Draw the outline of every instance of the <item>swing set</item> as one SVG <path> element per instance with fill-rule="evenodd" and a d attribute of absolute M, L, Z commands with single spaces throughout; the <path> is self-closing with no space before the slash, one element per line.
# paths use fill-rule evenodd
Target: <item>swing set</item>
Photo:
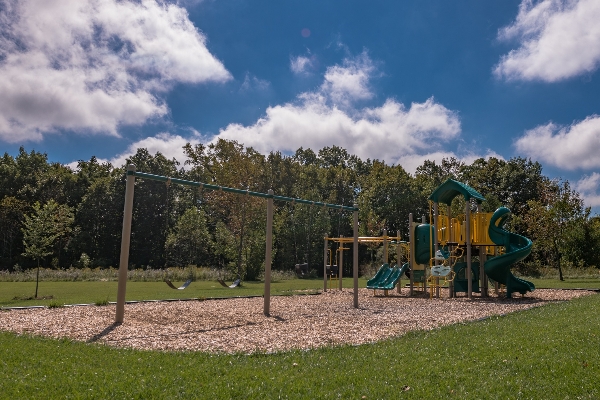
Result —
<path fill-rule="evenodd" d="M 136 177 L 164 182 L 168 182 L 205 189 L 221 191 L 250 196 L 265 198 L 267 202 L 266 235 L 264 301 L 263 311 L 266 316 L 270 316 L 270 290 L 273 237 L 272 233 L 273 223 L 273 200 L 300 203 L 353 212 L 354 240 L 353 253 L 354 307 L 358 309 L 358 208 L 356 204 L 352 207 L 274 195 L 271 189 L 267 193 L 255 192 L 198 182 L 184 180 L 140 172 L 136 172 L 135 166 L 131 164 L 127 166 L 124 212 L 118 281 L 118 286 L 115 322 L 122 323 L 124 319 L 124 309 L 126 294 L 127 272 L 128 268 L 134 191 Z M 171 283 L 171 287 L 180 290 L 186 289 L 189 282 L 178 288 Z"/>

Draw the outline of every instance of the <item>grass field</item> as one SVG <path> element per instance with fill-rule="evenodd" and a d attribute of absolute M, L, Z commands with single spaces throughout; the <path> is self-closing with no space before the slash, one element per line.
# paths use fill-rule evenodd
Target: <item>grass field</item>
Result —
<path fill-rule="evenodd" d="M 51 281 L 49 282 L 40 282 L 38 292 L 39 299 L 30 299 L 35 292 L 35 282 L 0 282 L 0 307 L 4 307 L 73 304 L 95 304 L 116 301 L 117 287 L 117 282 L 88 281 L 64 282 Z M 242 296 L 262 296 L 264 292 L 264 282 L 243 282 L 242 286 L 234 289 L 225 288 L 215 281 L 197 281 L 192 283 L 184 290 L 174 290 L 170 288 L 163 282 L 134 282 L 127 282 L 127 301 L 166 299 L 205 298 L 216 298 Z M 291 279 L 271 283 L 271 295 L 286 295 L 304 293 L 315 293 L 323 289 L 323 279 Z M 354 284 L 351 278 L 343 278 L 343 286 L 349 288 Z M 360 287 L 365 287 L 367 281 L 362 278 L 359 282 Z M 333 285 L 337 285 L 337 281 L 333 281 Z M 181 282 L 173 282 L 177 285 Z"/>
<path fill-rule="evenodd" d="M 488 399 L 532 398 L 537 399 L 600 399 L 600 319 L 596 317 L 600 308 L 600 294 L 574 300 L 471 323 L 453 325 L 430 331 L 416 331 L 401 337 L 373 344 L 271 354 L 239 355 L 221 355 L 188 352 L 176 353 L 114 349 L 100 345 L 22 336 L 0 332 L 0 398 L 15 398 L 261 398 L 396 398 L 419 399 L 429 398 Z"/>
<path fill-rule="evenodd" d="M 0 282 L 0 307 L 78 304 L 97 304 L 116 301 L 117 281 L 78 281 L 74 282 L 52 281 L 39 283 L 38 299 L 31 299 L 35 291 L 35 282 Z M 264 292 L 264 282 L 244 282 L 242 287 L 231 289 L 222 287 L 218 282 L 200 280 L 193 282 L 186 290 L 174 290 L 170 288 L 163 282 L 145 282 L 131 281 L 127 283 L 127 301 L 197 298 L 216 298 L 242 296 L 262 296 Z M 319 279 L 287 279 L 271 283 L 271 295 L 285 295 L 303 293 L 315 293 L 323 289 L 323 281 Z M 526 278 L 533 282 L 537 288 L 556 288 L 571 289 L 575 288 L 600 289 L 600 279 L 594 278 L 567 278 L 564 282 L 557 279 L 544 279 Z M 351 278 L 343 278 L 343 287 L 350 288 L 354 286 Z M 358 287 L 366 287 L 366 279 L 360 278 Z M 337 288 L 337 282 L 333 280 L 332 285 Z M 403 285 L 408 280 L 402 280 Z"/>

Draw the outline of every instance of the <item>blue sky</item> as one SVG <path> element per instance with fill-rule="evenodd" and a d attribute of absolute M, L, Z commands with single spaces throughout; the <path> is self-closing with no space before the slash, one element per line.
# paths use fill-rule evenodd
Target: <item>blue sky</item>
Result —
<path fill-rule="evenodd" d="M 411 173 L 425 160 L 454 156 L 469 163 L 477 157 L 527 157 L 542 162 L 546 176 L 568 179 L 594 210 L 600 210 L 600 39 L 600 3 L 596 0 L 385 1 L 331 0 L 285 1 L 211 0 L 163 1 L 147 0 L 0 0 L 0 151 L 16 155 L 20 146 L 47 153 L 50 160 L 69 164 L 95 156 L 119 165 L 140 146 L 184 161 L 181 148 L 186 142 L 205 143 L 221 138 L 234 139 L 265 153 L 275 149 L 289 154 L 300 147 L 316 149 L 336 144 L 359 156 L 399 164 Z"/>

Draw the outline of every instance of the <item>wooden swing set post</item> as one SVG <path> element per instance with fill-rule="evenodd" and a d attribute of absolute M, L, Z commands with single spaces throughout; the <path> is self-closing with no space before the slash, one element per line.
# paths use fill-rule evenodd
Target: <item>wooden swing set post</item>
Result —
<path fill-rule="evenodd" d="M 270 315 L 270 290 L 272 255 L 273 200 L 293 202 L 314 205 L 343 210 L 350 210 L 357 213 L 358 209 L 356 205 L 352 207 L 325 203 L 301 199 L 297 199 L 274 195 L 271 189 L 266 193 L 256 192 L 197 182 L 140 172 L 136 172 L 135 165 L 128 165 L 127 174 L 121 250 L 118 278 L 117 308 L 114 322 L 122 323 L 124 318 L 124 311 L 129 253 L 130 244 L 134 185 L 136 176 L 146 179 L 178 184 L 212 190 L 216 190 L 245 195 L 266 198 L 267 202 L 266 241 L 265 263 L 264 314 Z M 356 221 L 354 232 L 356 242 L 358 239 L 358 230 Z M 355 284 L 355 307 L 357 307 L 357 298 L 358 288 Z M 327 236 L 324 247 L 327 248 Z"/>
<path fill-rule="evenodd" d="M 128 265 L 130 243 L 133 203 L 135 180 L 135 165 L 131 164 L 127 168 L 127 173 L 125 197 L 124 214 L 122 232 L 121 250 L 118 277 L 118 284 L 117 303 L 115 319 L 115 323 L 122 323 L 124 319 L 124 309 L 126 294 L 126 288 Z"/>
<path fill-rule="evenodd" d="M 264 298 L 264 315 L 269 316 L 270 314 L 270 292 L 271 274 L 272 252 L 272 236 L 273 214 L 273 190 L 269 189 L 268 193 L 270 197 L 267 198 L 267 210 L 266 233 L 266 241 L 265 264 L 265 275 Z"/>

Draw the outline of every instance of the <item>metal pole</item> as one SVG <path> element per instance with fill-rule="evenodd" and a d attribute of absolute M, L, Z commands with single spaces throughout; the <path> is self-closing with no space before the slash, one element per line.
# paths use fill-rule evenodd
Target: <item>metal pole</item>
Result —
<path fill-rule="evenodd" d="M 439 211 L 439 205 L 436 201 L 433 205 L 433 227 L 434 261 L 434 266 L 438 266 L 438 260 L 435 258 L 439 249 L 438 229 Z M 435 277 L 436 289 L 436 297 L 439 298 L 440 296 L 439 277 Z"/>
<path fill-rule="evenodd" d="M 465 220 L 466 225 L 465 230 L 466 240 L 466 244 L 467 256 L 466 254 L 467 271 L 466 278 L 467 276 L 468 294 L 468 299 L 472 299 L 472 287 L 471 254 L 471 235 L 470 222 L 471 218 L 470 201 L 467 201 L 465 205 Z"/>
<path fill-rule="evenodd" d="M 135 165 L 131 164 L 127 168 L 127 172 L 124 209 L 121 246 L 120 261 L 118 276 L 118 282 L 117 305 L 116 309 L 115 322 L 122 323 L 124 319 L 124 310 L 126 294 L 126 289 L 128 265 L 131 231 L 132 214 L 134 193 L 135 177 Z"/>
<path fill-rule="evenodd" d="M 329 236 L 325 235 L 324 240 L 324 261 L 323 268 L 324 266 L 323 277 L 323 285 L 324 283 L 323 291 L 326 292 L 327 290 L 327 275 L 328 255 L 328 237 Z"/>
<path fill-rule="evenodd" d="M 273 190 L 269 189 L 268 194 L 272 197 L 268 197 L 267 202 L 267 210 L 266 233 L 266 241 L 265 264 L 265 275 L 264 298 L 264 315 L 269 316 L 270 314 L 270 292 L 271 274 L 272 252 L 272 244 L 273 206 Z"/>
<path fill-rule="evenodd" d="M 481 242 L 478 248 L 480 267 L 480 291 L 482 297 L 488 297 L 487 288 L 487 277 L 486 279 L 484 264 L 485 266 L 486 257 L 485 246 L 481 246 Z M 482 205 L 478 203 L 477 208 L 477 212 L 480 213 L 482 212 Z M 485 229 L 485 226 L 479 228 L 479 230 Z M 479 221 L 483 221 L 480 218 Z M 486 236 L 480 235 L 484 237 Z"/>
<path fill-rule="evenodd" d="M 383 256 L 384 264 L 388 264 L 389 259 L 388 254 L 388 246 L 387 233 L 387 229 L 384 229 L 383 232 Z"/>
<path fill-rule="evenodd" d="M 343 264 L 344 246 L 344 242 L 340 241 L 339 251 L 340 255 L 339 255 L 338 276 L 338 282 L 339 290 L 341 291 L 343 287 L 342 281 L 343 269 Z M 341 239 L 345 236 L 341 235 L 340 237 Z"/>
<path fill-rule="evenodd" d="M 397 241 L 396 254 L 397 264 L 398 268 L 402 268 L 400 258 L 401 249 L 400 236 L 400 230 L 397 230 Z M 397 293 L 401 294 L 401 275 L 400 277 L 397 286 Z"/>
<path fill-rule="evenodd" d="M 446 209 L 446 214 L 448 217 L 448 226 L 449 232 L 448 237 L 450 242 L 455 242 L 454 231 L 452 224 L 451 207 L 452 206 L 447 206 Z M 449 282 L 449 298 L 453 298 L 454 296 L 454 282 L 453 280 Z M 451 261 L 451 266 L 453 270 L 454 268 L 454 264 L 453 266 Z M 449 245 L 449 250 L 451 250 L 450 247 Z"/>
<path fill-rule="evenodd" d="M 353 254 L 353 270 L 354 292 L 354 308 L 359 308 L 358 299 L 358 272 L 359 267 L 358 252 L 358 211 L 354 211 L 353 215 L 354 229 Z M 355 209 L 357 206 L 357 204 L 354 204 Z"/>
<path fill-rule="evenodd" d="M 414 272 L 415 262 L 414 255 L 415 249 L 413 227 L 412 228 L 413 222 L 413 214 L 409 212 L 409 219 L 408 223 L 409 227 L 409 253 L 410 282 L 410 291 L 409 295 L 412 296 L 414 288 Z"/>

